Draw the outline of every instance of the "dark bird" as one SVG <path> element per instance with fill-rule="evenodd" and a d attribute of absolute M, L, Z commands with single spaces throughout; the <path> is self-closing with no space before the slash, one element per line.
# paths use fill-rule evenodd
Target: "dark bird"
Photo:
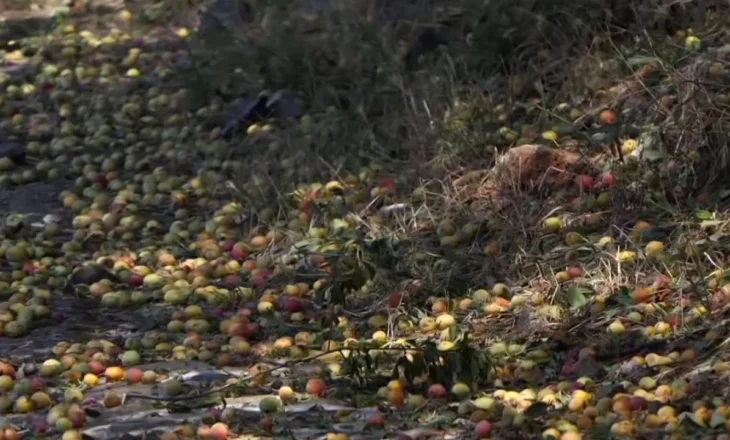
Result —
<path fill-rule="evenodd" d="M 70 274 L 64 287 L 67 292 L 71 292 L 78 285 L 90 285 L 101 280 L 106 279 L 110 281 L 116 282 L 120 281 L 116 274 L 113 273 L 103 266 L 94 263 L 82 266 Z"/>
<path fill-rule="evenodd" d="M 232 108 L 228 114 L 226 122 L 221 133 L 223 137 L 230 137 L 241 128 L 242 125 L 251 124 L 262 121 L 269 117 L 274 111 L 267 106 L 269 96 L 268 92 L 263 91 L 255 98 L 245 99 L 237 105 Z"/>
<path fill-rule="evenodd" d="M 273 117 L 284 119 L 295 119 L 300 117 L 304 111 L 302 104 L 294 95 L 284 90 L 280 90 L 271 95 L 268 91 L 263 91 L 255 98 L 246 99 L 234 106 L 226 115 L 221 133 L 223 137 L 229 138 L 241 128 L 254 123 L 261 122 Z"/>

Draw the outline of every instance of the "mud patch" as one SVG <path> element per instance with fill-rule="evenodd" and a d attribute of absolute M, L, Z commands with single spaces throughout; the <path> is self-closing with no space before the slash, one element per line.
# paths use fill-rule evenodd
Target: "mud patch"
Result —
<path fill-rule="evenodd" d="M 48 214 L 56 215 L 64 221 L 71 219 L 71 213 L 62 207 L 59 201 L 59 193 L 68 186 L 69 182 L 63 181 L 57 181 L 53 182 L 36 182 L 5 189 L 0 189 L 0 216 L 6 216 L 11 213 L 15 213 L 26 214 L 32 222 L 41 221 L 44 216 Z"/>
<path fill-rule="evenodd" d="M 163 305 L 154 305 L 138 310 L 123 310 L 102 308 L 96 300 L 59 294 L 53 299 L 53 324 L 40 327 L 19 338 L 0 337 L 0 357 L 11 357 L 25 361 L 31 361 L 48 358 L 54 346 L 63 341 L 106 339 L 123 345 L 126 338 L 134 338 L 151 329 L 157 328 L 169 317 L 170 309 Z"/>

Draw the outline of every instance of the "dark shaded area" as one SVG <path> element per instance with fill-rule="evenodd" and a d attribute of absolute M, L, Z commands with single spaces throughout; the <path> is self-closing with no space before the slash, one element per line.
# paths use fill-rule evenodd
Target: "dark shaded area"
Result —
<path fill-rule="evenodd" d="M 507 0 L 492 1 L 481 10 L 465 11 L 441 22 L 439 27 L 426 29 L 418 36 L 409 53 L 411 63 L 419 56 L 434 50 L 439 46 L 470 37 L 474 50 L 482 56 L 478 57 L 484 68 L 491 69 L 497 67 L 523 67 L 539 59 L 541 50 L 548 49 L 555 58 L 563 60 L 557 53 L 579 53 L 596 38 L 608 34 L 619 44 L 623 38 L 633 38 L 644 30 L 655 31 L 671 35 L 678 30 L 703 26 L 706 11 L 727 11 L 730 7 L 726 2 L 715 0 L 698 5 L 679 2 L 673 2 L 663 5 L 651 0 L 620 1 L 614 0 L 588 0 L 567 3 L 557 0 L 516 2 Z"/>
<path fill-rule="evenodd" d="M 69 17 L 80 18 L 110 14 L 118 11 L 123 4 L 121 1 L 113 0 L 44 0 L 33 2 L 25 0 L 19 1 L 0 0 L 0 49 L 15 50 L 14 40 L 45 36 L 58 25 L 59 20 Z"/>
<path fill-rule="evenodd" d="M 35 323 L 37 327 L 25 335 L 17 338 L 0 337 L 0 356 L 30 361 L 52 356 L 51 350 L 58 342 L 100 338 L 107 339 L 123 345 L 125 339 L 154 329 L 165 322 L 169 311 L 165 305 L 123 310 L 100 307 L 97 300 L 66 295 L 60 295 L 54 298 L 52 315 L 48 322 L 40 321 Z"/>
<path fill-rule="evenodd" d="M 20 185 L 10 188 L 6 188 L 0 189 L 0 217 L 4 217 L 10 213 L 14 212 L 28 215 L 31 221 L 41 221 L 43 217 L 48 214 L 54 214 L 62 219 L 70 221 L 68 212 L 59 205 L 58 197 L 60 193 L 70 182 L 63 180 L 53 182 L 34 182 Z"/>
<path fill-rule="evenodd" d="M 254 11 L 251 5 L 246 0 L 216 0 L 208 7 L 204 11 L 200 11 L 199 16 L 200 23 L 197 31 L 202 38 L 209 38 L 213 37 L 222 30 L 235 30 L 251 22 Z"/>
<path fill-rule="evenodd" d="M 24 144 L 14 141 L 3 141 L 0 136 L 0 158 L 8 158 L 14 162 L 18 164 L 25 164 L 27 150 Z"/>
<path fill-rule="evenodd" d="M 0 13 L 3 18 L 0 22 L 0 48 L 7 50 L 12 50 L 15 48 L 12 40 L 44 35 L 55 26 L 56 19 L 53 13 L 46 11 L 35 11 L 28 13 L 22 10 L 22 14 L 18 13 L 6 12 Z"/>

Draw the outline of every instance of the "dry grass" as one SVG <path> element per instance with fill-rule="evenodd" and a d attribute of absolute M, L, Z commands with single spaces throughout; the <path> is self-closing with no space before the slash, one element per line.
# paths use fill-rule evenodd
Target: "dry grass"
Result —
<path fill-rule="evenodd" d="M 252 21 L 229 38 L 237 43 L 223 46 L 220 40 L 199 56 L 206 72 L 225 93 L 238 94 L 250 83 L 273 90 L 284 88 L 296 91 L 308 106 L 305 122 L 278 132 L 274 149 L 245 140 L 240 151 L 249 167 L 238 171 L 239 191 L 261 191 L 260 199 L 281 198 L 292 190 L 280 182 L 346 180 L 348 175 L 392 175 L 397 179 L 397 202 L 384 193 L 355 215 L 363 243 L 388 243 L 382 247 L 361 247 L 357 258 L 376 268 L 372 283 L 358 293 L 355 314 L 366 314 L 383 308 L 390 291 L 418 281 L 419 302 L 401 313 L 410 316 L 428 308 L 428 297 L 462 297 L 480 287 L 506 281 L 519 294 L 536 295 L 553 309 L 538 303 L 518 314 L 463 316 L 480 338 L 530 340 L 547 336 L 575 347 L 587 341 L 603 346 L 605 362 L 646 351 L 641 341 L 627 349 L 605 332 L 607 325 L 632 306 L 632 290 L 651 285 L 660 273 L 680 287 L 669 295 L 660 289 L 656 297 L 676 308 L 646 314 L 647 321 L 678 320 L 676 341 L 709 330 L 704 319 L 698 325 L 691 315 L 723 319 L 724 311 L 711 306 L 707 286 L 711 271 L 724 267 L 729 257 L 716 244 L 696 243 L 707 235 L 690 220 L 700 194 L 709 194 L 716 210 L 723 210 L 727 180 L 728 75 L 707 73 L 730 61 L 723 49 L 697 51 L 685 46 L 684 36 L 667 36 L 667 30 L 687 29 L 689 19 L 705 45 L 712 46 L 727 34 L 721 2 L 706 2 L 684 15 L 681 10 L 658 12 L 659 4 L 649 1 L 628 2 L 610 18 L 608 10 L 589 0 L 579 4 L 520 2 L 525 8 L 503 2 L 464 2 L 414 10 L 400 19 L 383 20 L 374 7 L 354 7 L 350 1 L 317 16 L 293 3 L 256 10 Z M 564 130 L 567 125 L 576 128 L 560 140 L 562 148 L 576 149 L 605 170 L 612 169 L 626 184 L 613 191 L 613 207 L 601 209 L 571 206 L 571 191 L 532 191 L 491 171 L 503 152 L 516 143 L 541 142 L 540 133 L 549 129 Z M 670 259 L 659 261 L 643 257 L 644 240 L 631 229 L 638 220 L 648 220 L 667 233 L 661 238 L 671 248 Z M 557 272 L 576 265 L 584 270 L 590 298 L 586 307 L 572 309 L 569 290 L 555 278 Z M 605 107 L 621 111 L 620 129 L 611 140 L 595 140 L 591 120 Z M 545 217 L 562 216 L 567 229 L 579 232 L 586 239 L 580 245 L 565 245 L 563 234 L 546 234 L 542 224 Z M 642 159 L 621 164 L 610 154 L 611 146 L 641 135 Z M 465 224 L 476 225 L 477 231 L 455 244 L 444 242 L 440 229 Z M 425 29 L 438 29 L 446 44 L 424 52 Z M 600 224 L 586 225 L 585 211 L 601 214 Z M 622 261 L 621 251 L 637 252 L 637 261 Z M 596 245 L 599 236 L 613 236 L 613 244 Z M 504 137 L 503 126 L 517 131 L 518 139 Z M 485 246 L 495 242 L 500 254 L 487 255 Z M 270 186 L 252 184 L 251 176 L 273 182 Z M 281 218 L 296 204 L 284 203 Z M 581 110 L 578 118 L 562 108 Z M 499 34 L 511 35 L 509 41 L 499 40 Z M 705 309 L 684 307 L 693 302 Z"/>
<path fill-rule="evenodd" d="M 316 127 L 297 126 L 278 135 L 275 149 L 252 144 L 243 147 L 254 171 L 241 170 L 241 175 L 268 174 L 273 181 L 345 178 L 348 172 L 358 173 L 358 167 L 376 162 L 400 173 L 407 186 L 425 185 L 434 195 L 424 205 L 409 207 L 393 236 L 402 237 L 452 218 L 486 220 L 491 236 L 508 237 L 515 252 L 514 266 L 522 266 L 526 249 L 532 249 L 541 219 L 561 201 L 552 194 L 548 200 L 517 191 L 506 196 L 505 212 L 493 214 L 494 201 L 483 180 L 465 186 L 459 179 L 472 170 L 488 170 L 509 142 L 498 134 L 501 118 L 530 128 L 534 135 L 553 125 L 572 121 L 549 106 L 564 101 L 590 115 L 607 106 L 625 109 L 626 128 L 620 139 L 628 137 L 635 124 L 654 124 L 674 159 L 675 179 L 666 190 L 679 186 L 690 192 L 721 183 L 726 155 L 725 148 L 704 148 L 696 161 L 691 150 L 707 145 L 711 137 L 723 136 L 723 108 L 712 97 L 723 91 L 703 79 L 711 54 L 698 56 L 682 49 L 683 42 L 657 38 L 668 24 L 652 21 L 623 23 L 630 30 L 618 32 L 603 10 L 595 16 L 581 13 L 598 8 L 590 2 L 563 8 L 556 4 L 515 6 L 501 24 L 519 44 L 510 54 L 485 50 L 494 34 L 486 34 L 503 3 L 445 5 L 409 10 L 410 15 L 389 21 L 378 19 L 378 2 L 359 4 L 344 3 L 318 15 L 293 3 L 254 9 L 254 18 L 248 25 L 225 37 L 228 45 L 215 40 L 200 61 L 224 91 L 235 95 L 252 83 L 268 89 L 290 88 L 302 96 Z M 613 14 L 643 18 L 650 13 L 668 22 L 679 18 L 649 2 L 635 2 Z M 633 206 L 610 223 L 620 225 L 635 221 L 646 203 L 633 190 L 615 197 Z M 449 44 L 414 57 L 423 47 L 424 29 L 443 29 L 439 35 Z M 586 145 L 582 132 L 574 135 L 586 154 L 606 153 L 607 146 Z M 654 59 L 659 69 L 650 85 L 638 70 Z M 549 18 L 562 17 L 563 31 L 548 40 Z M 711 28 L 718 14 L 709 3 L 702 22 Z M 662 107 L 661 98 L 671 94 L 677 102 L 670 110 Z M 301 164 L 282 172 L 276 165 L 285 159 Z M 643 165 L 627 174 L 652 174 L 652 165 Z M 542 23 L 534 29 L 514 29 L 519 22 Z M 585 45 L 563 44 L 580 36 Z M 374 235 L 389 235 L 379 226 L 373 226 Z M 710 173 L 696 173 L 707 161 Z M 484 243 L 472 243 L 469 248 L 476 251 Z M 715 127 L 707 132 L 707 120 Z M 722 138 L 711 140 L 722 145 Z"/>

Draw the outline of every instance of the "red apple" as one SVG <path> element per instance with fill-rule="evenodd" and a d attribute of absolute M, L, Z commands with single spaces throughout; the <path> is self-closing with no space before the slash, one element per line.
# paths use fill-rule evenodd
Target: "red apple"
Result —
<path fill-rule="evenodd" d="M 144 373 L 141 369 L 137 368 L 131 368 L 125 372 L 125 377 L 127 381 L 127 382 L 132 383 L 132 384 L 141 382 L 143 378 Z"/>
<path fill-rule="evenodd" d="M 90 371 L 90 372 L 98 376 L 102 374 L 106 369 L 106 367 L 100 362 L 96 361 L 92 361 L 89 363 Z"/>
<path fill-rule="evenodd" d="M 595 185 L 594 180 L 591 176 L 587 175 L 578 175 L 575 179 L 576 185 L 583 191 L 591 191 Z"/>
<path fill-rule="evenodd" d="M 22 270 L 29 274 L 34 274 L 37 270 L 37 266 L 32 262 L 26 262 L 23 266 Z"/>
<path fill-rule="evenodd" d="M 382 185 L 386 190 L 390 192 L 394 191 L 396 184 L 394 179 L 389 177 L 386 177 L 382 179 Z"/>
<path fill-rule="evenodd" d="M 306 385 L 306 389 L 307 393 L 317 396 L 322 396 L 327 389 L 327 385 L 325 381 L 317 378 L 313 378 L 308 381 Z"/>
<path fill-rule="evenodd" d="M 403 300 L 403 292 L 399 291 L 394 291 L 391 295 L 388 302 L 388 307 L 392 308 L 396 308 L 400 306 Z"/>
<path fill-rule="evenodd" d="M 644 398 L 640 396 L 633 396 L 630 400 L 631 409 L 634 411 L 638 411 L 642 410 L 647 407 L 647 400 Z"/>
<path fill-rule="evenodd" d="M 227 440 L 229 432 L 226 424 L 218 422 L 212 425 L 210 429 L 210 436 L 211 440 Z"/>
<path fill-rule="evenodd" d="M 236 287 L 241 285 L 242 281 L 242 279 L 240 275 L 234 274 L 228 274 L 230 275 L 225 276 L 222 281 L 225 286 L 230 287 Z"/>
<path fill-rule="evenodd" d="M 231 251 L 231 256 L 236 260 L 240 262 L 244 261 L 248 256 L 249 255 L 247 250 L 242 247 L 236 246 L 235 245 Z"/>
<path fill-rule="evenodd" d="M 259 325 L 256 323 L 245 323 L 244 326 L 243 332 L 241 336 L 242 336 L 247 339 L 250 339 L 256 336 L 259 332 Z"/>
<path fill-rule="evenodd" d="M 32 383 L 34 390 L 39 391 L 43 390 L 46 388 L 46 384 L 44 380 L 39 377 L 35 377 L 32 379 Z"/>
<path fill-rule="evenodd" d="M 74 428 L 79 428 L 83 426 L 86 421 L 86 416 L 85 412 L 81 407 L 77 406 L 73 406 L 68 410 L 67 417 L 71 421 Z"/>
<path fill-rule="evenodd" d="M 202 338 L 199 334 L 195 333 L 191 333 L 187 335 L 183 341 L 183 345 L 186 347 L 189 347 L 197 349 L 198 348 L 202 345 Z"/>
<path fill-rule="evenodd" d="M 251 281 L 252 285 L 258 288 L 259 288 L 265 285 L 267 281 L 266 277 L 261 275 L 258 275 L 251 277 Z"/>
<path fill-rule="evenodd" d="M 492 430 L 493 428 L 491 422 L 486 420 L 482 420 L 476 425 L 475 430 L 475 434 L 480 438 L 487 438 L 491 437 Z"/>
<path fill-rule="evenodd" d="M 582 276 L 583 272 L 581 268 L 573 266 L 574 267 L 570 267 L 566 270 L 571 279 L 573 278 L 577 278 L 581 276 Z"/>
<path fill-rule="evenodd" d="M 246 332 L 246 324 L 241 322 L 232 322 L 229 327 L 228 326 L 227 332 L 229 336 L 239 336 L 243 337 Z"/>
<path fill-rule="evenodd" d="M 2 361 L 0 361 L 0 374 L 5 375 L 12 377 L 15 377 L 16 373 L 16 370 L 14 366 L 9 363 Z"/>
<path fill-rule="evenodd" d="M 367 420 L 367 425 L 370 426 L 377 428 L 382 428 L 385 424 L 385 420 L 382 414 L 378 413 L 377 413 L 370 415 Z"/>
<path fill-rule="evenodd" d="M 304 309 L 304 303 L 299 299 L 295 297 L 286 297 L 282 303 L 282 309 L 290 313 L 302 312 Z"/>
<path fill-rule="evenodd" d="M 211 430 L 210 426 L 206 425 L 200 425 L 197 429 L 197 438 L 204 439 L 210 439 L 211 437 Z"/>
<path fill-rule="evenodd" d="M 251 308 L 245 307 L 238 310 L 235 315 L 241 317 L 245 318 L 249 318 L 253 316 L 254 314 L 253 310 Z M 256 305 L 252 306 L 255 307 L 255 306 Z"/>
<path fill-rule="evenodd" d="M 132 286 L 137 287 L 142 286 L 144 282 L 144 277 L 139 274 L 135 273 L 131 273 L 128 279 L 128 283 Z"/>
<path fill-rule="evenodd" d="M 429 387 L 429 388 L 427 393 L 430 398 L 436 399 L 440 399 L 445 398 L 447 394 L 447 390 L 446 389 L 443 385 L 439 384 L 434 384 Z"/>
<path fill-rule="evenodd" d="M 367 426 L 371 426 L 375 428 L 381 428 L 386 425 L 385 424 L 385 417 L 383 417 L 383 415 L 379 413 L 376 413 L 369 416 L 367 422 Z"/>
<path fill-rule="evenodd" d="M 600 185 L 601 187 L 610 188 L 616 185 L 617 181 L 616 175 L 611 172 L 605 172 L 607 173 L 603 173 L 600 177 Z"/>
<path fill-rule="evenodd" d="M 221 248 L 224 252 L 231 252 L 233 249 L 236 243 L 234 240 L 230 239 L 225 239 L 219 243 Z"/>

